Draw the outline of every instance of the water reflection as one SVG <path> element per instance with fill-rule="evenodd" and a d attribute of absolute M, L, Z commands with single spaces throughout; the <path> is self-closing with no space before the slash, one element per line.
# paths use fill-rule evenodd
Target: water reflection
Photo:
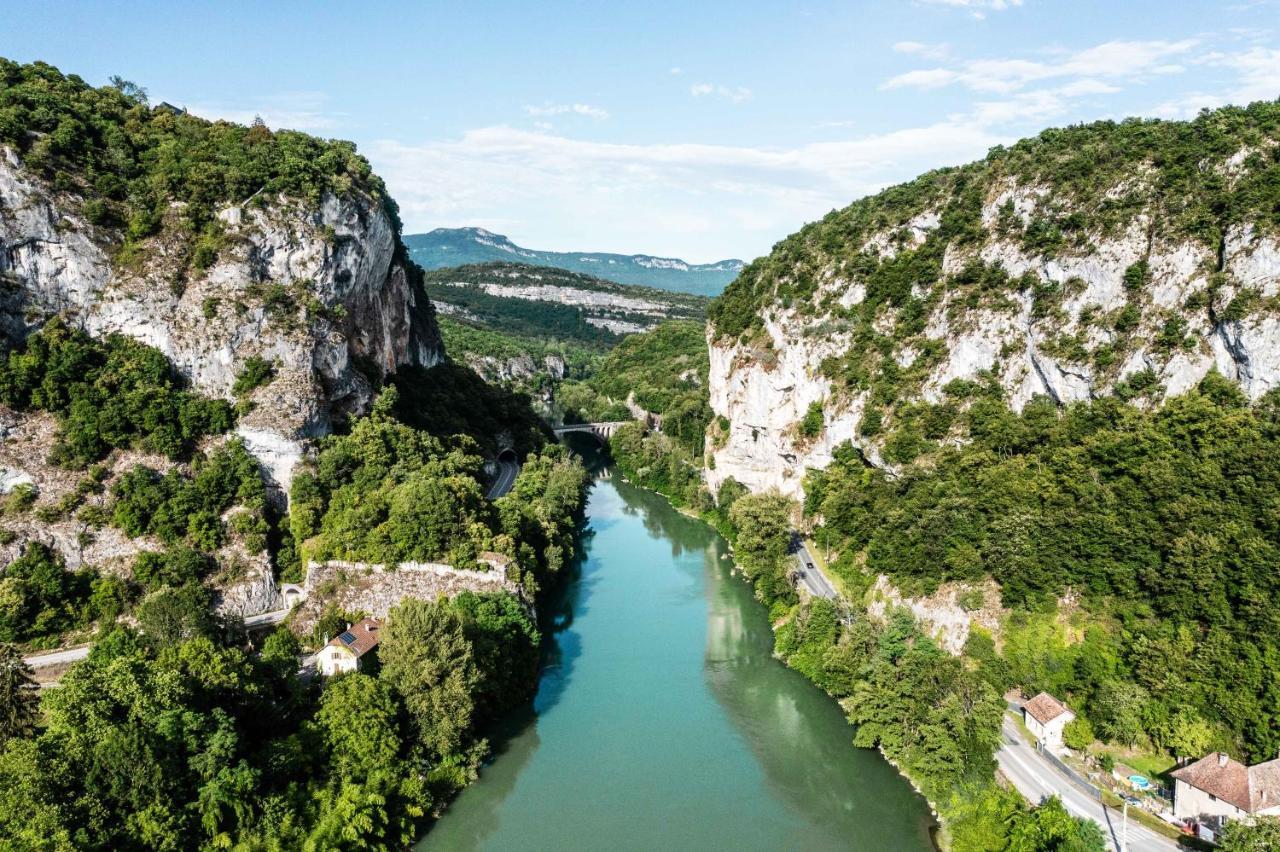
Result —
<path fill-rule="evenodd" d="M 548 635 L 545 669 L 532 715 L 512 719 L 498 756 L 419 845 L 419 849 L 842 849 L 919 852 L 929 849 L 926 807 L 877 754 L 852 748 L 850 730 L 835 702 L 771 657 L 772 640 L 766 615 L 740 579 L 731 576 L 723 540 L 706 526 L 674 511 L 660 497 L 612 479 L 599 482 L 588 505 L 592 533 L 580 574 L 548 621 L 561 629 Z"/>
<path fill-rule="evenodd" d="M 895 850 L 928 848 L 929 817 L 914 794 L 876 753 L 852 747 L 852 730 L 835 702 L 795 672 L 781 666 L 768 652 L 767 620 L 760 605 L 743 606 L 751 602 L 745 582 L 727 576 L 722 566 L 709 564 L 711 594 L 706 669 L 710 689 L 763 767 L 771 792 L 793 809 L 808 816 L 807 822 L 822 839 L 813 839 L 813 847 Z"/>

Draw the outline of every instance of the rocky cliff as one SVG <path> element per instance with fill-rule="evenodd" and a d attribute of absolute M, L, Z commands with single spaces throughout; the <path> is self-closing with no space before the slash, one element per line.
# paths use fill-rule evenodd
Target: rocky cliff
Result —
<path fill-rule="evenodd" d="M 123 237 L 119 229 L 90 224 L 78 193 L 58 190 L 28 168 L 11 147 L 0 148 L 0 328 L 11 339 L 19 339 L 59 312 L 95 336 L 118 332 L 147 343 L 165 353 L 198 390 L 231 399 L 233 385 L 249 357 L 274 362 L 276 379 L 253 393 L 253 409 L 239 421 L 239 433 L 285 492 L 303 439 L 328 432 L 335 418 L 365 409 L 371 397 L 370 371 L 388 372 L 407 364 L 433 365 L 442 355 L 432 307 L 403 255 L 395 225 L 381 201 L 356 188 L 344 194 L 325 192 L 317 203 L 280 194 L 217 206 L 221 248 L 206 269 L 193 268 L 183 230 L 175 225 L 130 246 L 128 257 L 122 257 Z M 180 215 L 182 204 L 173 204 L 172 216 Z"/>
<path fill-rule="evenodd" d="M 964 167 L 936 172 L 831 214 L 782 242 L 770 256 L 750 265 L 713 307 L 709 333 L 711 407 L 721 419 L 713 429 L 708 477 L 714 489 L 731 476 L 754 490 L 774 488 L 799 497 L 805 469 L 826 467 L 836 446 L 850 440 L 871 464 L 892 468 L 911 443 L 964 440 L 953 429 L 920 427 L 920 411 L 959 406 L 976 387 L 998 394 L 1016 411 L 1041 394 L 1061 406 L 1114 393 L 1143 406 L 1186 391 L 1213 369 L 1234 380 L 1256 401 L 1280 382 L 1280 104 L 1259 104 L 1207 113 L 1191 123 L 1129 121 L 1050 131 Z"/>

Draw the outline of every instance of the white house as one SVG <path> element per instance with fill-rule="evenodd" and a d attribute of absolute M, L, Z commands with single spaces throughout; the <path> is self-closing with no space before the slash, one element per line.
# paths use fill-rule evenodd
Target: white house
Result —
<path fill-rule="evenodd" d="M 327 643 L 317 656 L 317 663 L 320 673 L 326 677 L 359 670 L 362 658 L 376 647 L 380 640 L 380 622 L 371 618 L 366 618 L 355 624 Z"/>
<path fill-rule="evenodd" d="M 1224 821 L 1264 815 L 1280 815 L 1280 758 L 1248 767 L 1232 759 L 1226 753 L 1215 752 L 1171 773 L 1175 780 L 1174 799 L 1174 815 L 1180 819 L 1192 820 L 1219 830 Z"/>
<path fill-rule="evenodd" d="M 1075 714 L 1056 698 L 1044 691 L 1022 704 L 1024 723 L 1041 745 L 1055 751 L 1060 750 L 1063 745 L 1063 730 L 1068 723 L 1076 718 Z"/>

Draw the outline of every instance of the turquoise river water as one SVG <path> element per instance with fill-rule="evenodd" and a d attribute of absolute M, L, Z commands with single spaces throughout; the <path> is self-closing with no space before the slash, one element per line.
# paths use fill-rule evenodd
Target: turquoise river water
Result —
<path fill-rule="evenodd" d="M 928 806 L 877 752 L 852 747 L 852 730 L 834 700 L 771 657 L 772 637 L 766 613 L 742 579 L 733 575 L 725 541 L 710 528 L 673 510 L 661 497 L 612 478 L 599 480 L 591 491 L 581 573 L 567 588 L 548 641 L 546 666 L 532 711 L 512 719 L 493 736 L 495 755 L 478 782 L 463 792 L 418 846 L 417 850 L 872 850 L 876 852 L 926 852 L 931 849 Z"/>

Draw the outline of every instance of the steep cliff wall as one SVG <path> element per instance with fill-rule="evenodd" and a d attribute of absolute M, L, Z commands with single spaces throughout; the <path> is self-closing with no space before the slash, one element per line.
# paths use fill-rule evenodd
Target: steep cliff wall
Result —
<path fill-rule="evenodd" d="M 1280 174 L 1280 105 L 1256 104 L 1246 110 L 1229 108 L 1191 122 L 1125 122 L 1051 131 L 965 167 L 937 172 L 835 212 L 779 244 L 772 255 L 751 265 L 711 310 L 711 408 L 730 425 L 713 454 L 708 477 L 713 489 L 731 476 L 754 490 L 774 488 L 799 497 L 805 468 L 825 468 L 835 447 L 850 440 L 872 465 L 894 467 L 915 409 L 958 404 L 976 386 L 995 391 L 1016 411 L 1041 394 L 1061 405 L 1114 393 L 1148 406 L 1187 390 L 1213 369 L 1232 379 L 1255 401 L 1280 384 L 1280 218 L 1276 214 L 1277 178 Z M 938 443 L 964 439 L 944 427 L 922 437 Z M 820 408 L 822 429 L 802 430 L 800 421 Z"/>
<path fill-rule="evenodd" d="M 254 409 L 240 421 L 239 432 L 285 491 L 304 438 L 327 433 L 335 417 L 364 410 L 371 399 L 370 370 L 394 371 L 399 365 L 433 365 L 442 355 L 433 310 L 399 247 L 395 226 L 381 202 L 356 189 L 342 196 L 327 191 L 317 203 L 277 195 L 218 207 L 222 246 L 207 269 L 193 268 L 181 227 L 169 227 L 129 248 L 131 259 L 121 259 L 122 236 L 117 229 L 92 225 L 82 213 L 83 198 L 54 188 L 30 172 L 11 148 L 2 148 L 0 160 L 0 332 L 19 339 L 59 312 L 92 334 L 122 333 L 158 348 L 203 392 L 227 398 L 247 359 L 256 356 L 275 363 L 276 379 L 253 393 Z"/>

